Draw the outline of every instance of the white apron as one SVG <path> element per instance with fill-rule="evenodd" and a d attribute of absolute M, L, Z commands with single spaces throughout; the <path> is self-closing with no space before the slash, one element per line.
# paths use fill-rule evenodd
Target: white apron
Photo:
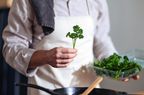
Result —
<path fill-rule="evenodd" d="M 76 16 L 72 17 L 56 17 L 55 20 L 55 31 L 49 35 L 44 37 L 41 41 L 37 46 L 36 48 L 39 50 L 40 49 L 48 50 L 57 47 L 65 47 L 72 48 L 72 39 L 66 37 L 66 34 L 73 31 L 73 26 L 75 25 L 79 25 L 83 30 L 84 39 L 78 39 L 76 44 L 76 48 L 78 51 L 77 56 L 75 57 L 73 62 L 71 62 L 69 66 L 65 68 L 55 68 L 48 65 L 45 65 L 39 68 L 35 76 L 31 78 L 29 78 L 29 83 L 32 83 L 37 85 L 42 86 L 46 88 L 53 89 L 64 87 L 79 87 L 88 86 L 96 79 L 96 75 L 94 71 L 87 66 L 89 65 L 87 64 L 92 63 L 94 57 L 93 54 L 93 42 L 94 30 L 95 24 L 93 23 L 93 19 L 89 16 Z M 42 91 L 29 88 L 28 92 L 29 94 L 30 95 L 48 95 L 48 94 Z"/>

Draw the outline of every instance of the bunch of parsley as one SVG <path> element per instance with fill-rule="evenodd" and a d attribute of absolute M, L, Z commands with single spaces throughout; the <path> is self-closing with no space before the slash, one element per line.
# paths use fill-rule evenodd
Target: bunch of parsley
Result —
<path fill-rule="evenodd" d="M 72 39 L 73 48 L 75 48 L 77 39 L 81 39 L 85 37 L 83 35 L 83 31 L 82 27 L 81 29 L 79 25 L 75 25 L 74 27 L 73 25 L 73 32 L 72 33 L 70 32 L 69 31 L 66 35 L 66 37 L 68 37 Z"/>

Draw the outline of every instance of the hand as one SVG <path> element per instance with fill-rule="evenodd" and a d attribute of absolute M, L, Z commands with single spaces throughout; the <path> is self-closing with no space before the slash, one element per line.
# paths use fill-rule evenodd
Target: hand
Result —
<path fill-rule="evenodd" d="M 66 67 L 70 64 L 69 63 L 73 61 L 73 59 L 76 55 L 77 50 L 76 49 L 68 48 L 56 47 L 58 48 L 54 48 L 50 50 L 39 50 L 35 52 L 34 53 L 31 58 L 29 66 L 29 68 L 36 68 L 37 66 L 41 66 L 47 64 L 48 64 L 54 67 L 59 68 Z"/>
<path fill-rule="evenodd" d="M 138 75 L 134 75 L 136 76 L 131 76 L 133 77 L 129 78 L 122 79 L 122 81 L 127 82 L 130 80 L 128 79 L 132 79 L 131 78 L 135 80 L 137 80 L 141 77 Z"/>

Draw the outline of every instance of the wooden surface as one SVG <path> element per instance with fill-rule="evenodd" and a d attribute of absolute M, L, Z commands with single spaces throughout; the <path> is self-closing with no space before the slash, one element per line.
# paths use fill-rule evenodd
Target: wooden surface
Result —
<path fill-rule="evenodd" d="M 142 91 L 138 91 L 132 95 L 144 95 L 144 90 Z"/>
<path fill-rule="evenodd" d="M 10 8 L 12 4 L 13 0 L 0 0 L 0 8 Z"/>

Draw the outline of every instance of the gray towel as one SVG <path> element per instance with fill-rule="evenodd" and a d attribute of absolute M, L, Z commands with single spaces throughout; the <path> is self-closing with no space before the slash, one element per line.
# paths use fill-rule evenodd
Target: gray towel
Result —
<path fill-rule="evenodd" d="M 32 6 L 35 12 L 37 20 L 39 24 L 39 26 L 40 24 L 42 28 L 45 35 L 47 35 L 53 32 L 54 30 L 55 25 L 54 27 L 55 24 L 54 21 L 54 16 L 55 16 L 53 8 L 54 7 L 54 3 L 53 0 L 31 0 Z"/>

